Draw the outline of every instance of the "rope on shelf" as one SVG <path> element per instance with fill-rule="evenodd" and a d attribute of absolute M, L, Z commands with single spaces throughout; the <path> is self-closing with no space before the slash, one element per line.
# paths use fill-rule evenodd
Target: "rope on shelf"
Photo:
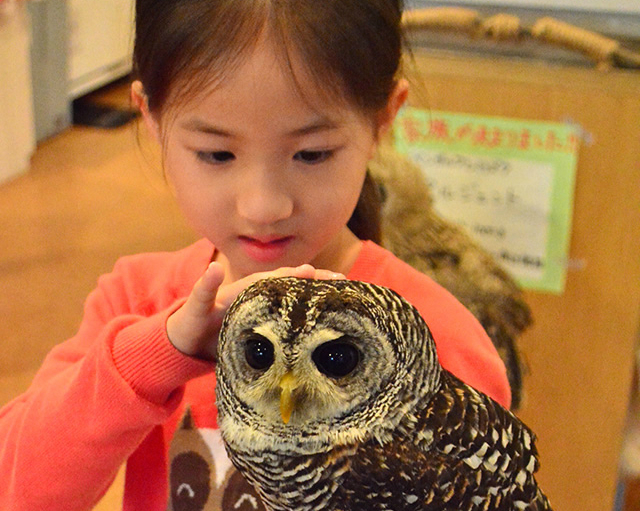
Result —
<path fill-rule="evenodd" d="M 538 20 L 530 27 L 523 26 L 518 16 L 499 14 L 483 19 L 476 10 L 451 7 L 418 9 L 406 11 L 403 16 L 403 25 L 410 30 L 443 30 L 463 33 L 472 37 L 478 37 L 502 41 L 516 42 L 530 38 L 581 53 L 597 64 L 602 70 L 613 66 L 640 69 L 640 53 L 623 48 L 619 41 L 604 36 L 595 32 L 577 27 L 550 17 L 545 17 Z"/>

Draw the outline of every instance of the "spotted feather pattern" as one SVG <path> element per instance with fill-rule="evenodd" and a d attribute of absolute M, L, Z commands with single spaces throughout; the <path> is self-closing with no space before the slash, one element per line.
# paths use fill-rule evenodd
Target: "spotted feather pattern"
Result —
<path fill-rule="evenodd" d="M 425 511 L 544 511 L 552 508 L 535 481 L 538 459 L 534 434 L 516 416 L 485 395 L 468 386 L 439 365 L 432 335 L 416 309 L 390 290 L 373 285 L 347 281 L 313 281 L 287 278 L 262 281 L 247 289 L 230 308 L 220 336 L 217 393 L 220 427 L 232 462 L 257 489 L 266 507 L 273 511 L 350 511 L 354 510 Z M 394 366 L 362 374 L 361 389 L 371 388 L 371 394 L 356 399 L 354 407 L 329 417 L 312 418 L 289 425 L 262 417 L 251 393 L 241 399 L 236 392 L 243 378 L 259 388 L 265 376 L 258 375 L 255 381 L 234 371 L 231 354 L 240 332 L 260 330 L 267 323 L 285 362 L 293 367 L 316 332 L 346 329 L 351 336 L 360 325 L 367 330 L 363 342 L 379 342 L 389 355 L 387 360 L 364 359 L 367 364 L 388 362 Z"/>

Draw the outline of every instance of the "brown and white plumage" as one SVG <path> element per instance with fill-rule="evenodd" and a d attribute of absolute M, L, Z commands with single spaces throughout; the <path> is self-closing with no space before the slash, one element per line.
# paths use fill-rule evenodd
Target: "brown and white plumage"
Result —
<path fill-rule="evenodd" d="M 538 465 L 533 433 L 510 412 L 440 367 L 433 339 L 417 310 L 389 289 L 353 281 L 320 281 L 285 278 L 262 280 L 247 289 L 229 309 L 219 340 L 216 389 L 220 428 L 232 462 L 255 486 L 270 510 L 418 510 L 549 510 L 548 502 L 533 478 Z"/>
<path fill-rule="evenodd" d="M 444 218 L 436 212 L 428 183 L 421 169 L 407 157 L 396 152 L 389 142 L 381 145 L 369 168 L 371 176 L 382 193 L 381 214 L 381 244 L 410 265 L 431 277 L 449 291 L 472 312 L 484 327 L 505 364 L 512 393 L 512 409 L 518 410 L 523 398 L 523 377 L 526 368 L 518 345 L 519 337 L 532 323 L 531 312 L 518 285 L 505 269 L 460 226 Z"/>

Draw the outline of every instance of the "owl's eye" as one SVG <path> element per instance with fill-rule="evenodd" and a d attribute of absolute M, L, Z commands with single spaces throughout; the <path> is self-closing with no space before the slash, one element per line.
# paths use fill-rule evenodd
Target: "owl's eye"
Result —
<path fill-rule="evenodd" d="M 320 372 L 332 378 L 338 378 L 346 376 L 352 372 L 357 366 L 360 360 L 360 351 L 351 343 L 341 339 L 337 339 L 323 344 L 316 348 L 312 355 L 313 361 Z"/>
<path fill-rule="evenodd" d="M 266 370 L 273 364 L 274 358 L 274 349 L 272 343 L 267 339 L 256 334 L 245 341 L 245 358 L 250 367 L 257 370 Z"/>

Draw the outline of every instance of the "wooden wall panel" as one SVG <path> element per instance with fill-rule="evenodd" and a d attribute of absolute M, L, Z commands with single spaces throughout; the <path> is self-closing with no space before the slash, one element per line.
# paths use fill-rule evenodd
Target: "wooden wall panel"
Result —
<path fill-rule="evenodd" d="M 556 295 L 527 291 L 526 295 L 536 322 L 521 340 L 530 373 L 525 382 L 525 403 L 519 414 L 538 434 L 542 464 L 539 479 L 558 511 L 600 511 L 612 509 L 617 478 L 617 466 L 633 366 L 633 354 L 640 324 L 640 73 L 563 67 L 539 63 L 444 55 L 416 51 L 415 62 L 406 65 L 413 82 L 412 105 L 438 110 L 539 120 L 577 122 L 587 134 L 579 153 L 570 252 L 574 268 L 569 271 L 565 293 Z"/>

